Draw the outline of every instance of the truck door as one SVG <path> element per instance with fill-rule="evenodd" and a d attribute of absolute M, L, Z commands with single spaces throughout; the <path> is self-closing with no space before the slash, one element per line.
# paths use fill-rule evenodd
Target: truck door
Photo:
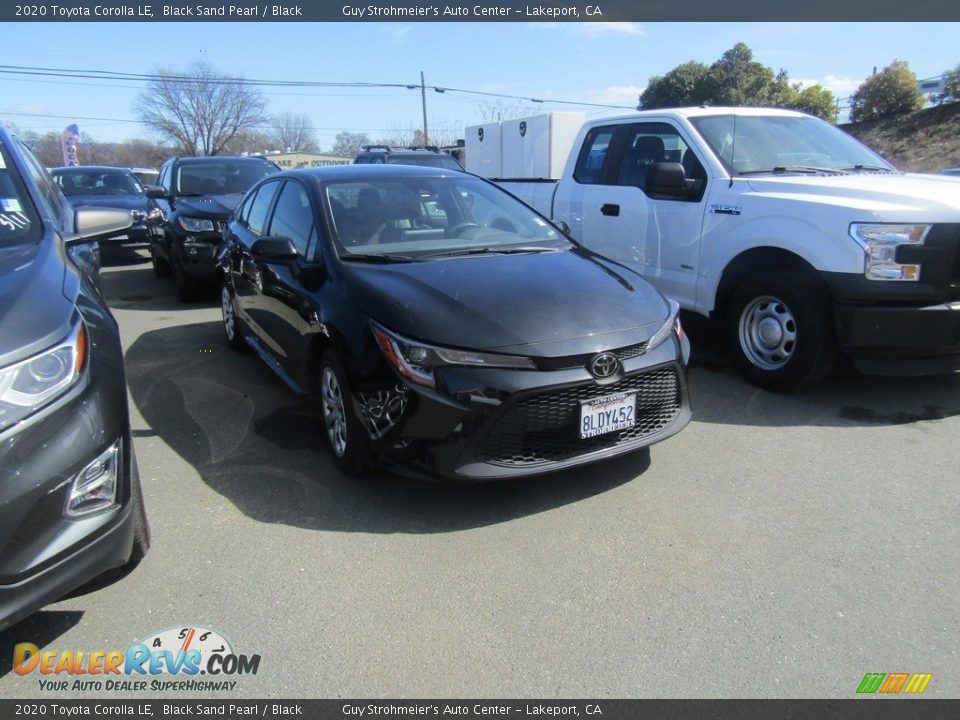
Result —
<path fill-rule="evenodd" d="M 701 162 L 677 128 L 665 121 L 598 126 L 589 132 L 584 141 L 573 178 L 562 198 L 559 190 L 556 207 L 569 209 L 559 220 L 566 220 L 576 238 L 595 251 L 634 267 L 662 292 L 676 299 L 686 308 L 694 308 L 701 232 L 705 205 L 703 199 L 707 179 Z M 648 197 L 644 189 L 648 169 L 656 162 L 675 162 L 683 164 L 692 192 L 683 198 Z"/>

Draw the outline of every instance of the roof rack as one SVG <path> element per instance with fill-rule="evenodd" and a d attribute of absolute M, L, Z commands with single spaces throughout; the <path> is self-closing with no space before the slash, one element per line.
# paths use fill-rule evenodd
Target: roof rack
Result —
<path fill-rule="evenodd" d="M 421 145 L 399 146 L 391 146 L 383 144 L 371 144 L 367 145 L 362 145 L 360 150 L 365 151 L 381 150 L 386 152 L 402 150 L 422 150 L 434 152 L 439 152 L 439 147 L 434 145 Z"/>

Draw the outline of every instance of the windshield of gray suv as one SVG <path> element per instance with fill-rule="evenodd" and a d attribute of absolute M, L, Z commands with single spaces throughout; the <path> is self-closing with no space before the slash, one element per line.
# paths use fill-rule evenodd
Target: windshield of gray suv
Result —
<path fill-rule="evenodd" d="M 180 164 L 174 182 L 174 193 L 181 196 L 200 195 L 221 195 L 246 192 L 251 186 L 261 179 L 279 171 L 273 164 L 257 158 L 220 158 L 212 157 L 199 160 L 192 160 Z"/>
<path fill-rule="evenodd" d="M 459 255 L 550 251 L 569 248 L 571 244 L 547 221 L 527 206 L 493 185 L 472 176 L 459 174 L 445 177 L 377 177 L 362 181 L 329 182 L 325 186 L 325 194 L 339 251 L 342 259 L 373 258 L 400 261 Z"/>
<path fill-rule="evenodd" d="M 20 180 L 16 175 L 6 148 L 0 141 L 0 247 L 8 246 L 36 240 L 40 237 L 40 222 Z"/>
<path fill-rule="evenodd" d="M 758 116 L 726 114 L 694 117 L 689 119 L 732 175 L 791 173 L 896 172 L 894 168 L 882 158 L 834 126 L 817 118 L 802 116 Z"/>
<path fill-rule="evenodd" d="M 143 189 L 139 182 L 131 172 L 123 170 L 55 170 L 52 175 L 66 197 L 79 196 L 104 195 L 137 195 L 143 193 Z"/>

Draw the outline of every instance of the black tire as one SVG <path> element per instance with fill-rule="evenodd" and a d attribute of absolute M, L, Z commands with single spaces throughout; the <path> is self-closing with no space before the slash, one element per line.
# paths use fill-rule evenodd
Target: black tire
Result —
<path fill-rule="evenodd" d="M 199 294 L 199 290 L 197 281 L 186 273 L 178 261 L 174 258 L 173 265 L 173 273 L 176 284 L 176 296 L 178 301 L 183 302 L 190 302 L 196 300 Z"/>
<path fill-rule="evenodd" d="M 171 269 L 167 261 L 151 252 L 151 261 L 154 274 L 159 277 L 168 277 L 171 273 Z"/>
<path fill-rule="evenodd" d="M 134 515 L 134 534 L 131 554 L 128 560 L 128 566 L 137 564 L 144 558 L 150 546 L 150 532 L 142 498 L 142 490 L 137 478 L 132 484 L 132 511 Z"/>
<path fill-rule="evenodd" d="M 838 354 L 829 292 L 817 279 L 809 275 L 783 271 L 760 273 L 748 279 L 735 291 L 725 310 L 725 334 L 728 347 L 741 374 L 754 385 L 772 391 L 796 391 L 815 386 L 830 372 L 836 363 Z"/>
<path fill-rule="evenodd" d="M 316 395 L 324 426 L 324 434 L 330 447 L 334 462 L 341 471 L 349 475 L 358 475 L 370 467 L 372 458 L 368 435 L 355 411 L 349 380 L 339 357 L 334 350 L 326 350 L 321 361 L 317 382 Z M 339 425 L 336 408 L 338 398 L 341 412 Z"/>
<path fill-rule="evenodd" d="M 234 301 L 234 293 L 225 277 L 220 284 L 220 296 L 221 312 L 224 331 L 229 347 L 237 353 L 245 350 L 249 347 L 244 339 L 246 329 L 242 320 L 237 316 Z"/>

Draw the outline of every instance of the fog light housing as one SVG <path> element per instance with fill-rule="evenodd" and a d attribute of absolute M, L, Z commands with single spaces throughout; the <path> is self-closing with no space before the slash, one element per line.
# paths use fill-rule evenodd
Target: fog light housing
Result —
<path fill-rule="evenodd" d="M 118 440 L 86 466 L 71 479 L 65 511 L 66 518 L 76 518 L 102 511 L 117 506 L 117 497 L 119 466 L 121 455 L 121 442 Z"/>

